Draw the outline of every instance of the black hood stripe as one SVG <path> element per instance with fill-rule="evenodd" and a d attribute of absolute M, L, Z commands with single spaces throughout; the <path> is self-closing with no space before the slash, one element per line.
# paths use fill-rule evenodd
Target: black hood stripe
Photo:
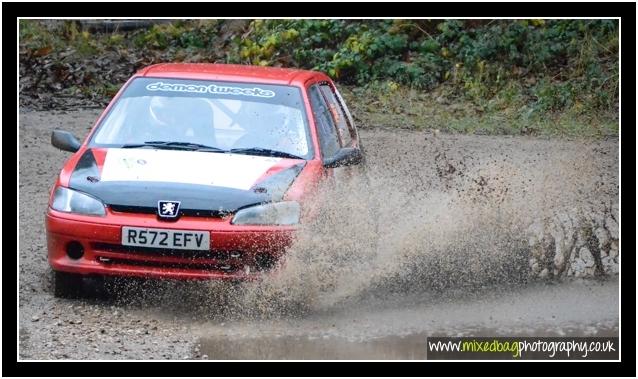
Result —
<path fill-rule="evenodd" d="M 69 185 L 70 188 L 75 188 L 82 185 L 83 182 L 94 182 L 99 181 L 100 175 L 96 159 L 91 149 L 87 149 L 80 158 L 73 171 L 70 178 Z"/>
<path fill-rule="evenodd" d="M 281 200 L 291 185 L 305 166 L 305 162 L 287 168 L 279 172 L 268 177 L 254 185 L 250 190 L 257 192 L 264 192 L 269 194 L 274 201 Z"/>

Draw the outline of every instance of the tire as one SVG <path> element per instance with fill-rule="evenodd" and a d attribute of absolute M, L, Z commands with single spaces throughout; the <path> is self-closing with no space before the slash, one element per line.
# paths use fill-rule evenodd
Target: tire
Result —
<path fill-rule="evenodd" d="M 58 298 L 67 298 L 72 299 L 81 298 L 84 294 L 84 283 L 82 275 L 56 271 L 54 273 L 54 296 Z"/>

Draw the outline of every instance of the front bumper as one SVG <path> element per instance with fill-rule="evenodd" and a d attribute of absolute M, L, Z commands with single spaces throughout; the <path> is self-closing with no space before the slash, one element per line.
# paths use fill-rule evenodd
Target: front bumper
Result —
<path fill-rule="evenodd" d="M 156 216 L 149 214 L 137 214 L 108 212 L 107 217 L 97 217 L 69 214 L 49 209 L 46 216 L 46 226 L 49 262 L 53 270 L 89 275 L 135 276 L 149 278 L 247 280 L 262 276 L 264 271 L 275 261 L 279 260 L 293 239 L 295 228 L 288 226 L 239 226 L 230 224 L 229 219 L 193 217 L 183 217 L 175 222 L 159 221 Z M 210 249 L 206 251 L 194 251 L 140 248 L 121 245 L 122 226 L 170 229 L 178 229 L 208 231 L 210 235 Z M 78 259 L 71 258 L 67 253 L 67 249 L 72 242 L 81 243 L 84 255 Z"/>

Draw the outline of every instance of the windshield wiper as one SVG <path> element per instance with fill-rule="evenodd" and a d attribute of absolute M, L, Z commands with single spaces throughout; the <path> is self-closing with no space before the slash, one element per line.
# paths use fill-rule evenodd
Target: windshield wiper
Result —
<path fill-rule="evenodd" d="M 126 144 L 121 147 L 124 148 L 134 148 L 145 147 L 166 148 L 170 149 L 173 148 L 191 150 L 203 151 L 222 152 L 226 152 L 226 150 L 219 148 L 211 146 L 196 143 L 184 142 L 157 141 L 156 141 L 148 141 L 138 144 Z"/>
<path fill-rule="evenodd" d="M 180 149 L 202 151 L 218 152 L 265 156 L 299 159 L 305 159 L 301 157 L 290 153 L 266 148 L 255 147 L 247 148 L 235 148 L 228 151 L 220 148 L 196 143 L 184 142 L 156 141 L 147 141 L 143 143 L 133 144 L 125 144 L 120 148 L 133 148 L 148 147 L 170 149 Z"/>
<path fill-rule="evenodd" d="M 249 148 L 235 148 L 228 151 L 231 153 L 266 156 L 298 159 L 305 159 L 301 157 L 290 153 L 266 148 L 254 147 Z"/>

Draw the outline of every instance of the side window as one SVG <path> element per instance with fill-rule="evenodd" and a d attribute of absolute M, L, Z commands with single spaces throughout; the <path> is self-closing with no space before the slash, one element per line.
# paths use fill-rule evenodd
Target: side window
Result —
<path fill-rule="evenodd" d="M 321 146 L 323 157 L 331 157 L 338 151 L 340 147 L 337 132 L 331 116 L 328 107 L 319 91 L 318 86 L 314 85 L 309 90 L 311 106 L 317 126 L 319 141 Z"/>
<path fill-rule="evenodd" d="M 341 145 L 345 147 L 350 145 L 352 141 L 352 137 L 349 125 L 350 121 L 347 117 L 341 103 L 337 98 L 331 86 L 327 84 L 322 84 L 320 88 L 323 95 L 324 95 L 333 119 L 334 119 L 338 129 L 341 142 Z"/>

